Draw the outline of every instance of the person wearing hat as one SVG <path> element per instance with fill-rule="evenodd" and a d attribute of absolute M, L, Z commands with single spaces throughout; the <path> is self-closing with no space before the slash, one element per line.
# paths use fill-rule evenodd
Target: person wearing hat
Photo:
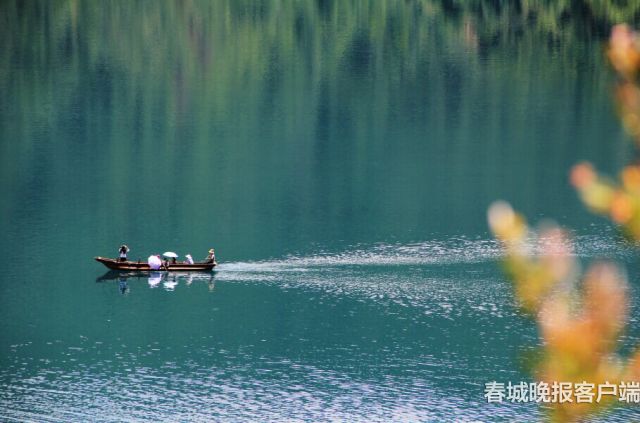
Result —
<path fill-rule="evenodd" d="M 129 251 L 129 247 L 123 244 L 120 248 L 119 251 L 119 260 L 120 262 L 124 262 L 127 261 L 127 254 Z"/>
<path fill-rule="evenodd" d="M 163 260 L 159 254 L 158 256 L 162 262 L 162 266 L 161 266 L 164 270 L 168 270 L 169 266 L 169 262 L 168 258 L 165 257 Z"/>
<path fill-rule="evenodd" d="M 206 259 L 206 263 L 216 263 L 215 252 L 213 248 L 209 250 L 209 253 Z"/>

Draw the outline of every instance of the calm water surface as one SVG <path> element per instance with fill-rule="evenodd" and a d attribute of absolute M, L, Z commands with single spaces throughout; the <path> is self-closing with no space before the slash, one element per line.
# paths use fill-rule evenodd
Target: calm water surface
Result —
<path fill-rule="evenodd" d="M 524 357 L 539 344 L 535 326 L 516 310 L 510 287 L 497 265 L 501 252 L 486 229 L 485 210 L 492 200 L 505 198 L 534 221 L 552 218 L 575 230 L 578 258 L 585 263 L 604 256 L 627 263 L 631 280 L 632 319 L 622 341 L 624 353 L 640 341 L 637 317 L 640 308 L 637 251 L 623 245 L 609 224 L 585 212 L 566 180 L 569 167 L 582 159 L 612 173 L 633 158 L 610 102 L 611 75 L 602 56 L 602 43 L 613 18 L 571 10 L 560 29 L 535 18 L 547 12 L 544 5 L 521 8 L 446 7 L 446 2 L 273 2 L 107 3 L 2 2 L 0 40 L 0 251 L 7 262 L 0 277 L 0 421 L 539 421 L 544 413 L 534 404 L 487 404 L 483 397 L 485 381 L 530 381 Z M 214 246 L 221 264 L 215 274 L 171 275 L 116 275 L 91 260 L 94 255 L 114 256 L 124 241 L 134 259 L 169 250 L 202 258 Z M 629 421 L 632 410 L 617 410 L 601 420 Z"/>

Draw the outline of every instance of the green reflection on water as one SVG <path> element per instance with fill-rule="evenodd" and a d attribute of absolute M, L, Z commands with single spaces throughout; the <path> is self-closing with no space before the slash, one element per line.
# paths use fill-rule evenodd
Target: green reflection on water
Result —
<path fill-rule="evenodd" d="M 624 160 L 626 147 L 611 111 L 608 79 L 597 41 L 584 30 L 618 18 L 618 8 L 602 9 L 598 22 L 575 19 L 566 31 L 553 31 L 544 18 L 546 7 L 481 14 L 473 7 L 442 8 L 438 3 L 354 2 L 222 2 L 167 3 L 161 7 L 143 3 L 38 2 L 6 5 L 2 10 L 10 25 L 3 28 L 2 105 L 3 193 L 10 199 L 2 205 L 3 221 L 14 221 L 26 211 L 44 225 L 61 224 L 74 241 L 97 240 L 81 247 L 106 255 L 105 247 L 127 241 L 139 250 L 169 243 L 176 249 L 205 252 L 215 241 L 230 258 L 267 257 L 305 249 L 311 243 L 334 246 L 349 242 L 422 239 L 436 234 L 485 234 L 485 206 L 495 198 L 508 198 L 531 215 L 548 215 L 567 220 L 587 219 L 565 182 L 568 167 L 578 159 L 590 158 L 612 169 Z"/>

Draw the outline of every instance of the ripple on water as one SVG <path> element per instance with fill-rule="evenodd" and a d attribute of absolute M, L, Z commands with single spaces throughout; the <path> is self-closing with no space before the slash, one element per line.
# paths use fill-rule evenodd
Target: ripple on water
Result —
<path fill-rule="evenodd" d="M 509 370 L 492 349 L 511 344 L 512 329 L 522 337 L 509 286 L 496 270 L 495 263 L 502 255 L 500 247 L 495 241 L 459 239 L 403 245 L 380 245 L 341 252 L 258 262 L 221 263 L 213 279 L 226 283 L 259 284 L 283 290 L 305 291 L 307 301 L 325 304 L 325 309 L 337 301 L 356 301 L 372 306 L 389 321 L 402 322 L 393 328 L 397 331 L 419 329 L 425 332 L 415 343 L 394 333 L 386 343 L 363 337 L 336 344 L 313 343 L 314 351 L 302 350 L 299 356 L 259 348 L 263 338 L 237 348 L 217 343 L 208 336 L 183 347 L 189 350 L 188 360 L 176 362 L 173 352 L 154 340 L 135 350 L 119 342 L 93 345 L 85 338 L 77 345 L 46 345 L 50 349 L 60 346 L 37 366 L 27 360 L 30 342 L 12 345 L 9 365 L 0 369 L 0 421 L 87 421 L 103 415 L 105 421 L 435 421 L 459 419 L 463 421 L 540 420 L 539 410 L 534 404 L 488 406 L 483 402 L 481 382 L 488 373 L 504 380 L 518 381 L 518 370 Z M 601 237 L 577 237 L 576 255 L 587 259 L 602 255 L 625 259 L 630 251 Z M 196 279 L 182 276 L 150 283 L 174 291 Z M 145 365 L 157 356 L 165 358 L 161 366 Z M 303 332 L 307 339 L 295 339 L 303 349 L 313 335 Z M 104 350 L 103 357 L 84 361 L 82 356 L 93 355 Z M 610 421 L 626 421 L 623 412 Z M 540 247 L 532 241 L 533 252 Z M 431 341 L 437 348 L 428 349 Z"/>
<path fill-rule="evenodd" d="M 437 392 L 421 377 L 388 376 L 383 378 L 362 377 L 358 381 L 348 374 L 283 360 L 276 362 L 262 363 L 264 372 L 254 371 L 245 367 L 226 369 L 198 367 L 187 372 L 179 369 L 169 372 L 163 369 L 138 368 L 127 374 L 118 372 L 109 374 L 98 366 L 92 368 L 82 367 L 70 385 L 59 379 L 34 387 L 4 385 L 0 396 L 1 416 L 3 420 L 70 421 L 92 420 L 95 416 L 103 416 L 104 421 L 210 421 L 346 421 L 435 420 L 458 415 L 467 419 L 486 419 L 492 416 L 516 417 L 513 409 L 496 407 L 488 412 L 461 410 L 460 403 L 469 404 L 469 399 L 454 392 L 443 395 Z M 529 407 L 533 417 L 537 415 L 534 407 Z M 16 408 L 15 396 L 21 398 Z M 430 363 L 434 366 L 446 364 Z M 482 407 L 471 407 L 478 411 Z"/>

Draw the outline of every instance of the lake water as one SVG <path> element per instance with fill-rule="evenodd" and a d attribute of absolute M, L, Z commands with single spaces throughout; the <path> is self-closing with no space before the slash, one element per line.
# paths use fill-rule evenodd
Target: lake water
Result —
<path fill-rule="evenodd" d="M 492 200 L 507 199 L 533 222 L 552 218 L 575 231 L 578 256 L 585 264 L 602 256 L 626 263 L 631 281 L 632 321 L 622 340 L 623 354 L 640 341 L 637 317 L 640 307 L 637 252 L 621 244 L 613 227 L 585 210 L 567 181 L 570 166 L 585 159 L 611 174 L 633 159 L 633 150 L 616 117 L 611 92 L 613 78 L 602 51 L 610 25 L 626 15 L 614 6 L 590 13 L 581 8 L 557 10 L 543 2 L 497 9 L 492 2 L 469 2 L 469 6 L 433 1 L 266 2 L 233 0 L 210 2 L 3 2 L 0 6 L 0 250 L 6 262 L 0 278 L 0 421 L 540 421 L 544 413 L 534 404 L 488 404 L 483 396 L 485 381 L 531 381 L 523 358 L 538 345 L 536 326 L 516 309 L 510 286 L 497 265 L 502 253 L 488 232 L 485 213 Z M 133 260 L 168 250 L 201 258 L 214 246 L 220 265 L 214 274 L 172 275 L 113 275 L 92 257 L 116 255 L 120 244 L 128 243 Z M 627 422 L 637 410 L 622 409 L 600 418 Z"/>

